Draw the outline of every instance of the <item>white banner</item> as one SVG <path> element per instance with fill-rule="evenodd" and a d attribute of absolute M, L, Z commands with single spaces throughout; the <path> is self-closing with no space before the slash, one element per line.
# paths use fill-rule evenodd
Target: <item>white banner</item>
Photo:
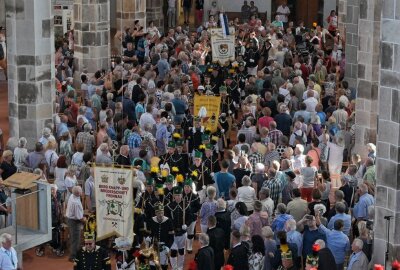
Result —
<path fill-rule="evenodd" d="M 113 236 L 133 238 L 133 210 L 134 206 L 133 189 L 133 170 L 125 168 L 101 167 L 94 167 L 96 206 L 97 240 L 101 240 Z"/>
<path fill-rule="evenodd" d="M 222 28 L 212 28 L 209 30 L 211 34 L 212 58 L 213 62 L 218 62 L 222 65 L 225 65 L 229 63 L 229 61 L 235 61 L 235 41 L 234 30 L 233 28 L 229 28 L 230 35 L 224 36 Z"/>

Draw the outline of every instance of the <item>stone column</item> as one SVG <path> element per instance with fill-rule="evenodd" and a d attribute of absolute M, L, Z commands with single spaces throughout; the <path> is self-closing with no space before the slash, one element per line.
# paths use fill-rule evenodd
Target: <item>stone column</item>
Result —
<path fill-rule="evenodd" d="M 117 31 L 120 31 L 124 29 L 124 27 L 133 27 L 134 23 L 134 20 L 139 20 L 141 25 L 146 28 L 146 0 L 117 0 L 116 15 L 116 22 Z"/>
<path fill-rule="evenodd" d="M 338 5 L 338 27 L 341 32 L 341 33 L 345 34 L 345 25 L 347 20 L 346 16 L 347 12 L 347 0 L 339 0 Z"/>
<path fill-rule="evenodd" d="M 55 75 L 54 60 L 54 32 L 51 0 L 6 0 L 7 47 L 8 63 L 8 85 L 9 119 L 10 136 L 17 137 L 26 137 L 28 141 L 28 147 L 32 148 L 34 144 L 40 138 L 42 130 L 44 126 L 50 126 L 52 122 L 54 94 L 54 79 Z"/>
<path fill-rule="evenodd" d="M 360 0 L 347 0 L 346 13 L 346 25 L 345 23 L 346 31 L 346 45 L 345 49 L 346 57 L 345 78 L 349 83 L 350 87 L 356 88 L 357 86 L 358 65 L 357 64 L 357 51 L 359 42 L 358 33 L 359 9 L 360 9 L 359 5 Z"/>
<path fill-rule="evenodd" d="M 381 41 L 381 53 L 379 103 L 378 143 L 376 203 L 375 212 L 374 239 L 374 248 L 373 257 L 374 263 L 379 263 L 383 264 L 386 247 L 386 224 L 383 217 L 389 215 L 394 217 L 391 222 L 389 236 L 390 249 L 389 260 L 400 257 L 400 154 L 399 150 L 400 142 L 400 111 L 399 107 L 400 101 L 400 37 L 398 30 L 400 27 L 400 4 L 395 0 L 383 0 L 382 4 Z"/>
<path fill-rule="evenodd" d="M 89 73 L 94 73 L 98 70 L 104 69 L 107 70 L 110 64 L 109 54 L 110 56 L 110 0 L 81 0 L 77 1 L 74 1 L 74 36 L 75 43 L 74 47 L 75 65 L 75 80 L 79 82 L 81 72 L 86 71 Z"/>
<path fill-rule="evenodd" d="M 163 0 L 146 0 L 146 7 L 147 19 L 146 17 L 147 23 L 152 20 L 157 28 L 161 31 L 162 31 L 164 27 L 164 23 L 163 4 Z"/>
<path fill-rule="evenodd" d="M 356 121 L 356 138 L 355 152 L 365 155 L 366 153 L 365 145 L 370 142 L 376 144 L 377 119 L 378 103 L 379 75 L 379 71 L 380 43 L 380 29 L 382 5 L 382 0 L 360 0 L 358 30 L 358 38 L 359 42 L 357 54 L 358 54 L 357 77 Z M 346 51 L 346 58 L 349 56 Z"/>

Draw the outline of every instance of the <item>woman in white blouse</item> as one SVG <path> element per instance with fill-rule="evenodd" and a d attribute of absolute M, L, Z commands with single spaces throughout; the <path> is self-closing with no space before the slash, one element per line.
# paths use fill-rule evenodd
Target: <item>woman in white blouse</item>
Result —
<path fill-rule="evenodd" d="M 14 149 L 14 163 L 18 170 L 22 169 L 20 168 L 26 166 L 25 163 L 26 158 L 28 155 L 28 151 L 26 148 L 27 141 L 25 137 L 21 137 L 18 142 L 18 146 Z"/>
<path fill-rule="evenodd" d="M 248 212 L 252 213 L 253 211 L 253 201 L 257 199 L 256 196 L 255 189 L 249 185 L 251 185 L 251 180 L 249 176 L 244 176 L 242 179 L 242 184 L 243 186 L 238 188 L 238 200 L 245 203 L 247 208 Z"/>

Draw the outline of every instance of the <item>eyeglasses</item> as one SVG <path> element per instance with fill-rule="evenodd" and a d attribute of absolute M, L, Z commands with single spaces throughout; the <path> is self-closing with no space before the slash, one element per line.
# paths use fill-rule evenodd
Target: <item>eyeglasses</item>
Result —
<path fill-rule="evenodd" d="M 84 243 L 85 246 L 89 246 L 93 245 L 93 243 Z"/>

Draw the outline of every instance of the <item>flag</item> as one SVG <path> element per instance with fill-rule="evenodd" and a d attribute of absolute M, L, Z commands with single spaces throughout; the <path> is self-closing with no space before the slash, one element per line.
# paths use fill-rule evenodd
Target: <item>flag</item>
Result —
<path fill-rule="evenodd" d="M 227 14 L 225 14 L 221 12 L 220 15 L 220 19 L 221 27 L 223 32 L 223 36 L 224 38 L 231 33 L 229 33 L 229 28 L 228 19 L 226 15 Z"/>

